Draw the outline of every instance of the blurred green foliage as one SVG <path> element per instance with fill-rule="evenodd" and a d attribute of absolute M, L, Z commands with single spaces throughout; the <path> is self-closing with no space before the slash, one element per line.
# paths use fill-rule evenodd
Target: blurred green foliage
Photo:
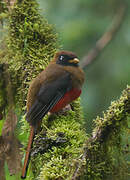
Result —
<path fill-rule="evenodd" d="M 88 53 L 91 48 L 93 48 L 96 42 L 104 33 L 108 29 L 111 24 L 116 13 L 122 3 L 126 3 L 127 8 L 126 10 L 126 14 L 121 27 L 110 44 L 107 46 L 97 58 L 95 63 L 85 69 L 86 75 L 86 79 L 81 98 L 86 120 L 86 126 L 89 132 L 91 129 L 91 125 L 92 119 L 96 117 L 96 115 L 100 115 L 103 110 L 104 112 L 110 104 L 111 100 L 117 99 L 122 91 L 130 81 L 130 35 L 129 31 L 130 25 L 130 1 L 126 0 L 121 1 L 121 0 L 70 0 L 54 0 L 56 1 L 48 0 L 39 0 L 42 15 L 43 14 L 48 19 L 49 23 L 54 24 L 56 28 L 59 33 L 60 39 L 60 43 L 63 49 L 70 50 L 76 52 L 79 56 L 81 58 Z"/>

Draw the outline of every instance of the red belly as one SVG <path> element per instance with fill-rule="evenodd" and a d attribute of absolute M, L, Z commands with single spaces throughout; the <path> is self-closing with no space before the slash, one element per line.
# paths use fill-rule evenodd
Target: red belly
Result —
<path fill-rule="evenodd" d="M 52 113 L 53 113 L 57 112 L 63 108 L 68 104 L 71 103 L 71 102 L 79 97 L 81 93 L 81 90 L 74 88 L 73 89 L 67 92 L 60 100 L 50 111 Z"/>

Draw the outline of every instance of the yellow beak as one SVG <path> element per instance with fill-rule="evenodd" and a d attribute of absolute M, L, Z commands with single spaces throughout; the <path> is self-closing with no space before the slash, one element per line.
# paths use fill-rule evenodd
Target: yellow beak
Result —
<path fill-rule="evenodd" d="M 69 63 L 74 63 L 75 64 L 79 63 L 79 59 L 77 58 L 73 58 L 75 59 L 69 60 Z"/>

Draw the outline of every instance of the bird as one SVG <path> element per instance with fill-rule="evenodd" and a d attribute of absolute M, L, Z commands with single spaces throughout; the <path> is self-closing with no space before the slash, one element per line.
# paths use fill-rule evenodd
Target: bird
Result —
<path fill-rule="evenodd" d="M 26 153 L 21 178 L 24 179 L 26 178 L 27 171 L 30 159 L 31 150 L 35 134 L 38 127 L 43 118 L 48 112 L 52 113 L 56 113 L 63 109 L 65 106 L 69 104 L 80 96 L 82 90 L 82 86 L 84 82 L 84 74 L 83 70 L 79 67 L 79 60 L 76 54 L 70 51 L 69 51 L 61 50 L 63 51 L 56 52 L 56 53 L 52 59 L 49 64 L 30 84 L 27 96 L 27 110 L 26 119 L 30 125 L 30 132 Z"/>

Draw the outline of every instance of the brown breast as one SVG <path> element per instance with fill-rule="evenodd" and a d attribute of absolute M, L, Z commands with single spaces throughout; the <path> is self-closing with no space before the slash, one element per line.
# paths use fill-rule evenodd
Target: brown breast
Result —
<path fill-rule="evenodd" d="M 69 71 L 67 72 L 71 73 L 72 81 L 72 85 L 75 89 L 75 87 L 81 89 L 81 88 L 83 84 L 85 79 L 84 78 L 84 74 L 83 70 L 79 67 L 69 66 L 64 66 L 64 70 Z"/>

